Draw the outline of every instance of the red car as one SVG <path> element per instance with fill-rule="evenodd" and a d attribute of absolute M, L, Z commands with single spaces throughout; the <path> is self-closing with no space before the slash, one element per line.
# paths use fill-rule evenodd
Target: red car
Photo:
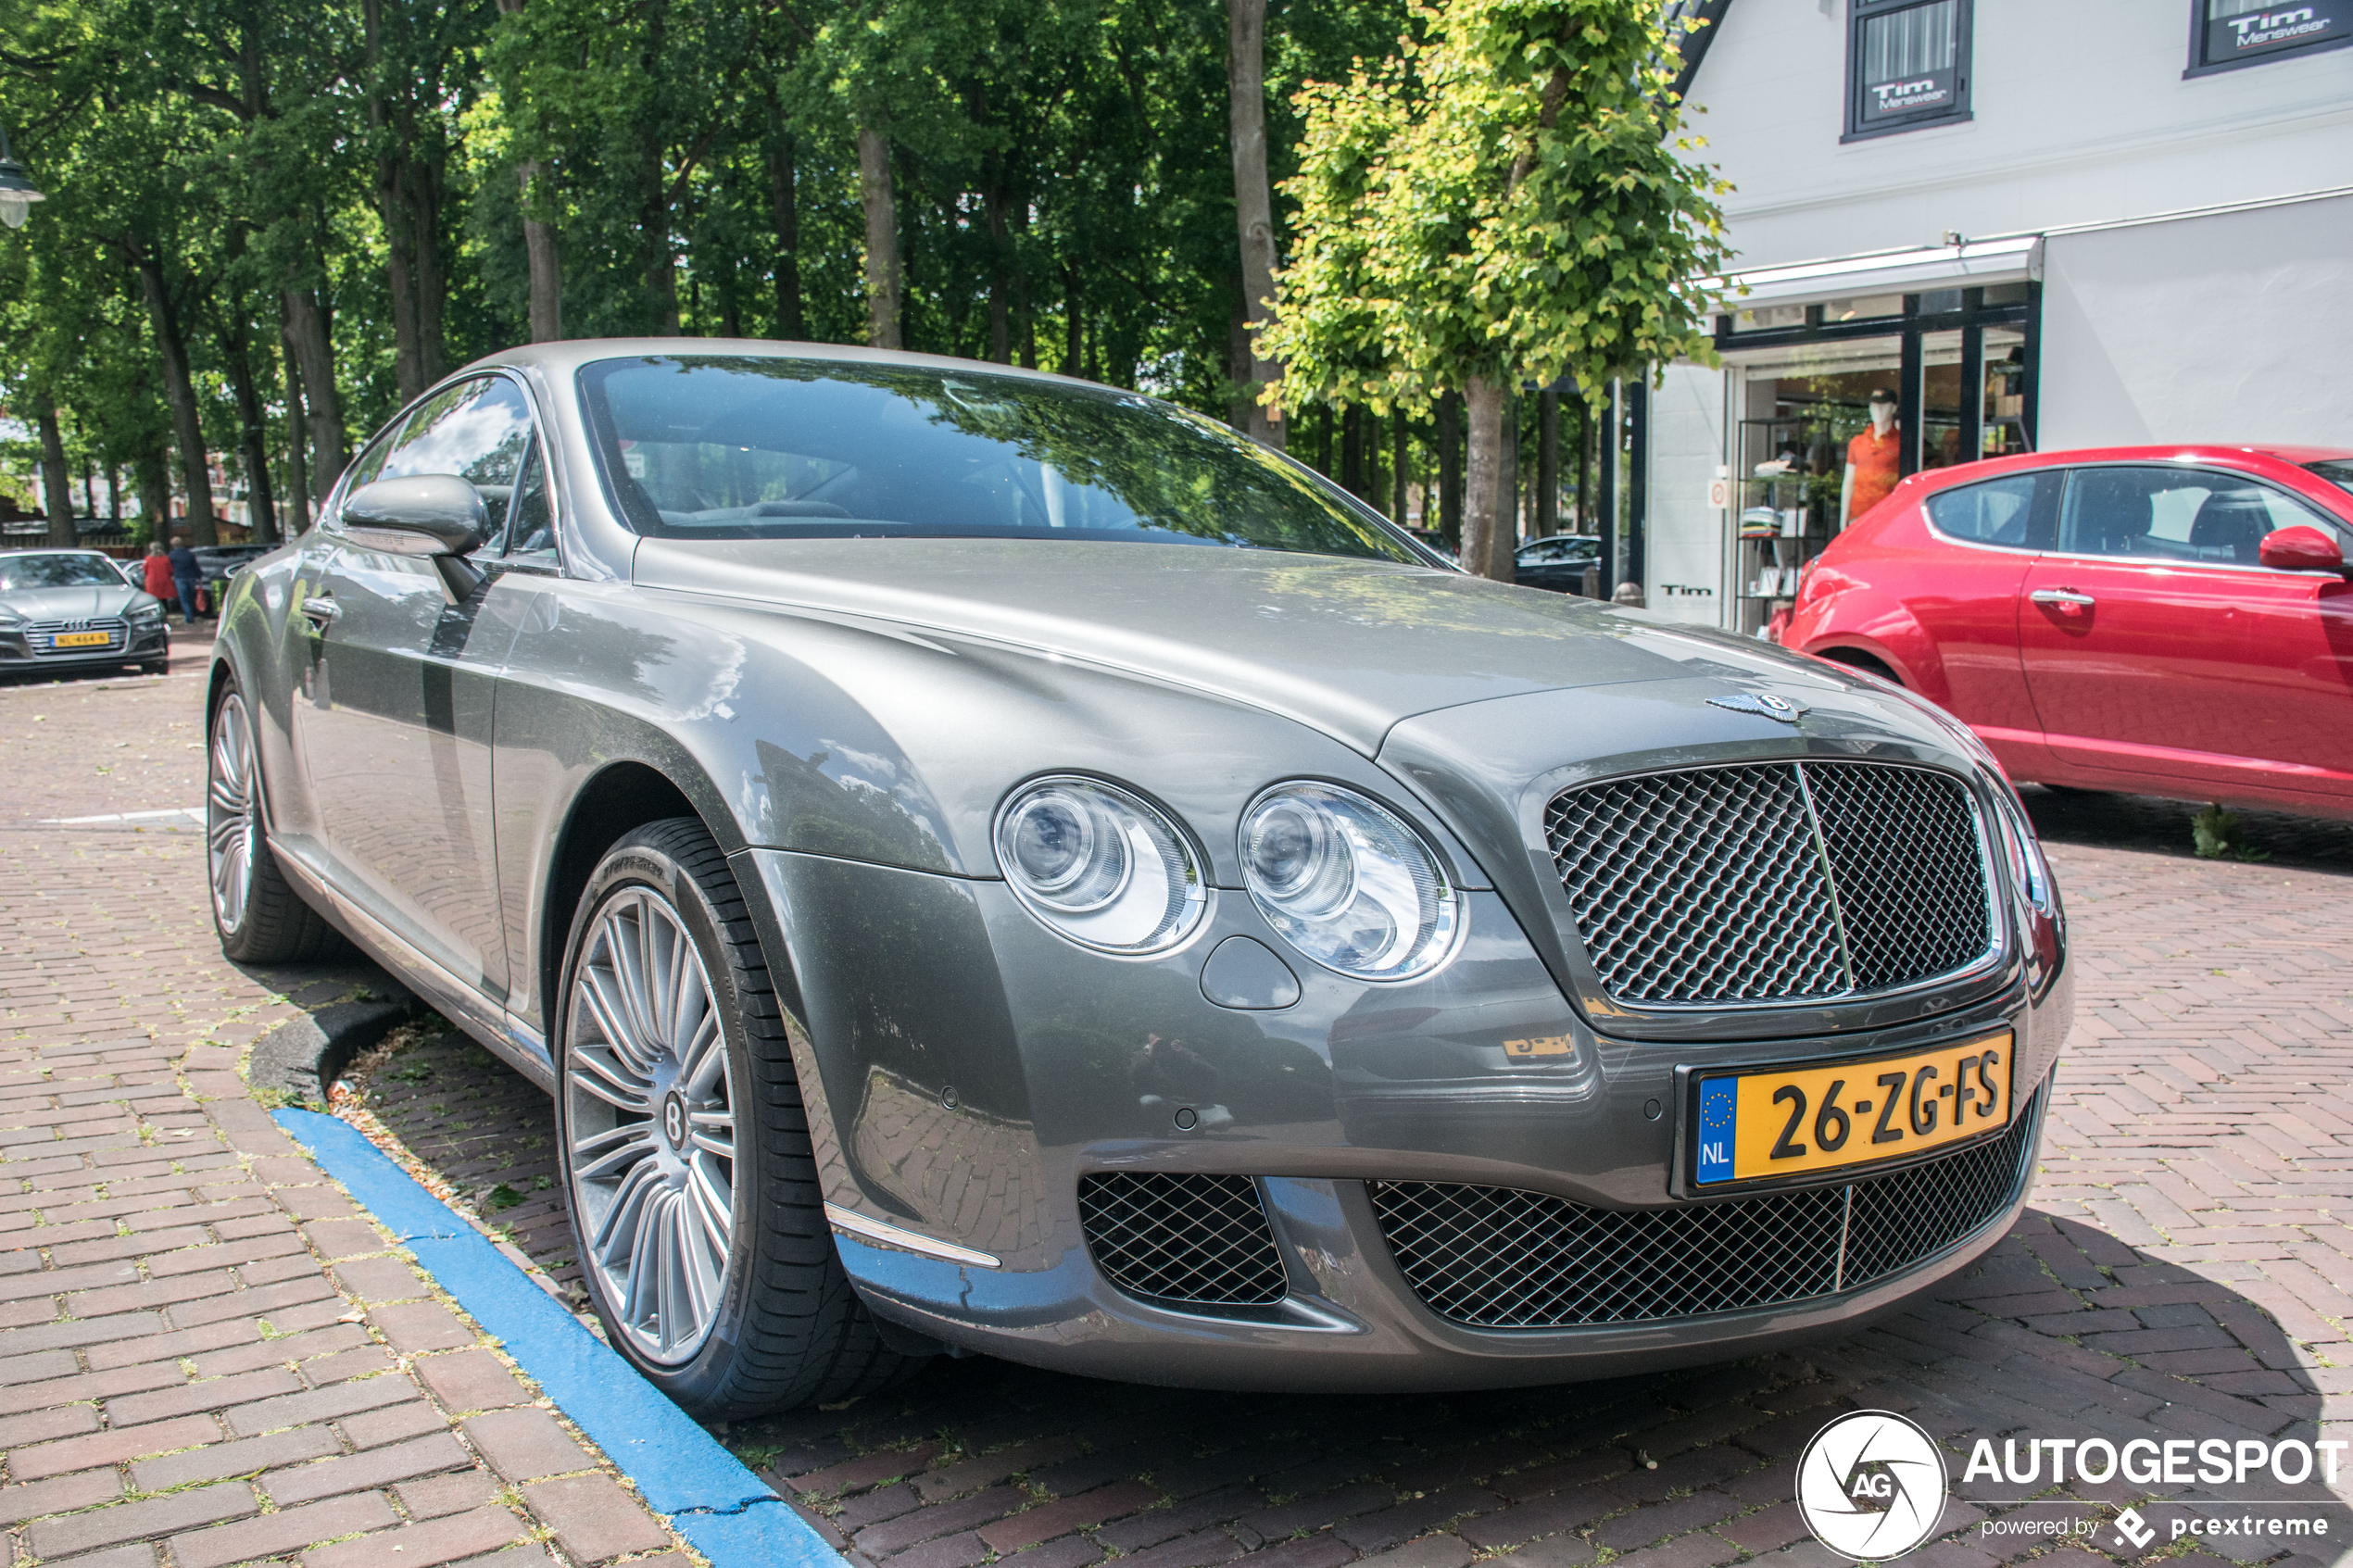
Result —
<path fill-rule="evenodd" d="M 1783 645 L 1879 674 L 1932 699 L 1969 723 L 2018 781 L 2284 808 L 2353 819 L 2353 591 L 2345 562 L 2353 550 L 2353 452 L 2313 448 L 2206 445 L 2109 448 L 2020 456 L 1915 474 L 1835 539 L 1806 572 Z"/>

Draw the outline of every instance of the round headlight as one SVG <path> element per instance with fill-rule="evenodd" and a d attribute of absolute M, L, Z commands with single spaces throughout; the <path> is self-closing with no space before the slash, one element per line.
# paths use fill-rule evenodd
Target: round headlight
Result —
<path fill-rule="evenodd" d="M 1207 896 L 1196 859 L 1185 836 L 1158 809 L 1128 792 L 1089 778 L 1064 776 L 1035 781 L 1008 798 L 999 813 L 995 845 L 1008 884 L 1039 920 L 1072 940 L 1099 950 L 1128 954 L 1158 951 L 1180 942 L 1198 924 Z"/>
<path fill-rule="evenodd" d="M 1301 952 L 1319 963 L 1356 978 L 1391 980 L 1425 973 L 1450 956 L 1460 924 L 1460 900 L 1435 855 L 1405 822 L 1368 798 L 1334 785 L 1303 781 L 1273 786 L 1254 801 L 1240 824 L 1240 851 L 1245 884 L 1266 921 Z"/>

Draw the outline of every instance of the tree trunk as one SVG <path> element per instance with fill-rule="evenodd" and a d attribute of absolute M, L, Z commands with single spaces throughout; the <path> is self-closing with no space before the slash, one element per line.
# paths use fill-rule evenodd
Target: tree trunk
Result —
<path fill-rule="evenodd" d="M 856 132 L 866 235 L 864 279 L 869 312 L 869 345 L 876 348 L 896 349 L 901 346 L 900 264 L 889 146 L 881 131 L 862 126 Z"/>
<path fill-rule="evenodd" d="M 144 542 L 169 542 L 169 519 L 170 484 L 168 458 L 161 441 L 151 437 L 139 447 L 132 463 L 140 503 L 139 527 Z"/>
<path fill-rule="evenodd" d="M 340 397 L 335 380 L 332 342 L 326 314 L 315 294 L 306 287 L 283 290 L 283 335 L 299 371 L 310 444 L 312 499 L 322 502 L 348 462 Z"/>
<path fill-rule="evenodd" d="M 1460 550 L 1463 527 L 1462 420 L 1463 401 L 1459 392 L 1448 392 L 1441 396 L 1438 409 L 1436 437 L 1439 449 L 1439 501 L 1440 529 L 1447 547 Z"/>
<path fill-rule="evenodd" d="M 1533 532 L 1536 537 L 1548 537 L 1558 532 L 1559 441 L 1560 397 L 1556 389 L 1549 385 L 1539 396 L 1538 478 Z"/>
<path fill-rule="evenodd" d="M 528 335 L 534 343 L 557 341 L 562 337 L 560 307 L 561 281 L 555 224 L 532 217 L 535 186 L 542 175 L 542 166 L 535 161 L 527 161 L 516 166 L 528 271 Z"/>
<path fill-rule="evenodd" d="M 1407 416 L 1403 408 L 1392 409 L 1391 423 L 1392 452 L 1390 517 L 1401 528 L 1406 525 L 1407 510 L 1409 437 Z"/>
<path fill-rule="evenodd" d="M 1229 128 L 1245 318 L 1254 332 L 1269 320 L 1277 257 L 1266 155 L 1264 57 L 1265 0 L 1227 0 L 1228 32 Z M 1284 443 L 1284 430 L 1255 399 L 1255 388 L 1278 377 L 1280 366 L 1257 357 L 1253 349 L 1247 379 L 1253 390 L 1247 433 L 1278 449 Z"/>
<path fill-rule="evenodd" d="M 1064 356 L 1060 373 L 1076 378 L 1083 375 L 1084 306 L 1075 266 L 1065 261 L 1063 268 L 1065 334 Z"/>
<path fill-rule="evenodd" d="M 41 449 L 47 544 L 56 547 L 74 547 L 79 545 L 70 490 L 70 477 L 57 411 L 45 390 L 36 391 L 36 420 Z"/>
<path fill-rule="evenodd" d="M 799 230 L 797 201 L 796 138 L 781 131 L 783 111 L 772 87 L 770 104 L 772 140 L 767 160 L 771 213 L 777 248 L 774 275 L 776 316 L 775 337 L 788 341 L 801 341 L 805 336 L 802 298 L 798 257 Z"/>
<path fill-rule="evenodd" d="M 1496 532 L 1491 542 L 1491 569 L 1488 574 L 1502 581 L 1512 581 L 1521 521 L 1520 401 L 1516 390 L 1505 390 L 1504 405 L 1502 443 L 1499 458 Z"/>
<path fill-rule="evenodd" d="M 284 381 L 287 448 L 286 473 L 286 521 L 289 538 L 307 532 L 309 527 L 309 485 L 307 470 L 303 405 L 299 379 L 292 353 L 282 355 Z"/>
<path fill-rule="evenodd" d="M 1501 512 L 1505 441 L 1504 420 L 1509 399 L 1503 383 L 1474 375 L 1464 389 L 1468 430 L 1466 508 L 1459 559 L 1466 572 L 1508 581 L 1508 570 L 1497 571 L 1498 550 L 1508 562 L 1508 549 L 1499 545 L 1506 525 Z"/>
<path fill-rule="evenodd" d="M 444 315 L 447 283 L 439 245 L 443 197 L 442 157 L 405 157 L 402 185 L 411 230 L 411 252 L 416 295 L 417 355 L 421 384 L 429 386 L 439 380 L 447 369 Z"/>
<path fill-rule="evenodd" d="M 195 393 L 192 383 L 185 345 L 157 258 L 145 251 L 137 263 L 138 275 L 157 342 L 166 397 L 170 407 L 186 499 L 189 532 L 195 545 L 209 546 L 219 542 L 210 499 L 208 466 Z"/>
<path fill-rule="evenodd" d="M 265 417 L 253 378 L 249 352 L 249 327 L 239 300 L 230 300 L 233 331 L 221 334 L 222 354 L 240 422 L 240 453 L 245 474 L 248 524 L 253 543 L 275 545 L 279 540 L 269 468 Z"/>

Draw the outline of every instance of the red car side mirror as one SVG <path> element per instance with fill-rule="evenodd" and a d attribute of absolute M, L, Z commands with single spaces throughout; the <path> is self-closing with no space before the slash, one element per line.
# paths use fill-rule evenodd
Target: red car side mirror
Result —
<path fill-rule="evenodd" d="M 2259 547 L 2259 561 L 2263 567 L 2285 570 L 2314 570 L 2342 571 L 2345 568 L 2344 553 L 2336 541 L 2320 529 L 2309 525 L 2295 525 L 2275 530 L 2263 537 Z"/>

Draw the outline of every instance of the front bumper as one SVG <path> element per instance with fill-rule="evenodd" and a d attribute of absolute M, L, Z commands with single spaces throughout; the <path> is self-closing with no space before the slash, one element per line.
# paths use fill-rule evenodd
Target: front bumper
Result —
<path fill-rule="evenodd" d="M 131 625 L 121 645 L 100 648 L 33 651 L 24 633 L 0 631 L 0 673 L 9 674 L 118 666 L 163 659 L 169 656 L 169 633 L 163 621 L 150 625 Z"/>
<path fill-rule="evenodd" d="M 1449 1183 L 1536 1192 L 1603 1210 L 1670 1210 L 1677 1071 L 1919 1048 L 1968 1031 L 2013 1028 L 2020 1101 L 2047 1078 L 2072 1010 L 2065 966 L 2010 962 L 2002 980 L 1949 1013 L 1819 1040 L 1641 1042 L 1595 1035 L 1571 1006 L 1497 895 L 1469 892 L 1466 942 L 1455 960 L 1420 982 L 1369 986 L 1316 970 L 1265 928 L 1244 895 L 1220 891 L 1202 930 L 1177 952 L 1144 961 L 1086 954 L 1049 934 L 998 884 L 776 851 L 748 850 L 739 865 L 774 951 L 792 953 L 803 1035 L 795 1047 L 841 1257 L 862 1296 L 886 1318 L 950 1344 L 1073 1372 L 1139 1382 L 1268 1389 L 1439 1389 L 1546 1383 L 1721 1359 L 1835 1332 L 1900 1302 L 1990 1248 L 2023 1204 L 2047 1092 L 2033 1098 L 2020 1175 L 1981 1223 L 1860 1286 L 1743 1310 L 1558 1329 L 1478 1329 L 1439 1315 L 1410 1285 L 1384 1234 L 1368 1183 Z M 1079 1210 L 1080 1181 L 1115 1171 L 1249 1177 L 1264 1205 L 1287 1286 L 1281 1300 L 1248 1309 L 1176 1307 L 1123 1292 L 1099 1270 Z M 1265 943 L 1293 969 L 1303 994 L 1290 1008 L 1238 1012 L 1204 998 L 1200 971 L 1217 944 L 1238 935 Z"/>

